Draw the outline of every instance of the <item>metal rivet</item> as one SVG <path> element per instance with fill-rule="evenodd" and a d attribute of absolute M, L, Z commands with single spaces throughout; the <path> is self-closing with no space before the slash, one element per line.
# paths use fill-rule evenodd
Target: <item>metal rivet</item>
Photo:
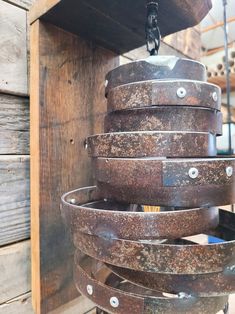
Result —
<path fill-rule="evenodd" d="M 108 80 L 105 80 L 105 87 L 109 86 L 108 85 Z"/>
<path fill-rule="evenodd" d="M 119 301 L 117 297 L 111 297 L 110 300 L 110 305 L 115 308 L 117 308 L 119 305 Z"/>
<path fill-rule="evenodd" d="M 188 298 L 191 296 L 189 295 L 184 292 L 179 292 L 178 294 L 178 298 L 182 299 L 184 298 Z"/>
<path fill-rule="evenodd" d="M 216 92 L 213 92 L 212 97 L 214 101 L 217 101 L 218 100 L 218 96 Z"/>
<path fill-rule="evenodd" d="M 76 204 L 76 199 L 70 199 L 69 202 L 71 204 Z"/>
<path fill-rule="evenodd" d="M 233 174 L 233 168 L 231 166 L 227 166 L 229 167 L 226 167 L 226 173 L 228 177 L 231 177 Z"/>
<path fill-rule="evenodd" d="M 188 174 L 190 178 L 194 179 L 198 177 L 199 172 L 197 168 L 190 168 Z"/>
<path fill-rule="evenodd" d="M 185 88 L 182 87 L 178 89 L 177 92 L 177 96 L 180 98 L 184 98 L 185 97 L 187 92 L 186 92 Z"/>
<path fill-rule="evenodd" d="M 87 285 L 86 289 L 88 294 L 91 295 L 93 294 L 93 289 L 92 285 Z"/>
<path fill-rule="evenodd" d="M 88 143 L 86 138 L 84 141 L 84 149 L 87 150 L 88 148 Z"/>
<path fill-rule="evenodd" d="M 233 265 L 229 268 L 231 272 L 235 273 L 235 265 Z"/>

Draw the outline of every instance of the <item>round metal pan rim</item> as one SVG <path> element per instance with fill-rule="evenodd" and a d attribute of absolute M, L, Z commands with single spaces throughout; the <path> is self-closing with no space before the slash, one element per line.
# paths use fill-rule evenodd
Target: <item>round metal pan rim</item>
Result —
<path fill-rule="evenodd" d="M 216 312 L 224 307 L 228 299 L 228 296 L 213 296 L 203 297 L 184 294 L 184 296 L 176 295 L 171 295 L 171 297 L 164 296 L 162 292 L 159 292 L 159 295 L 148 295 L 147 291 L 155 292 L 145 288 L 141 288 L 146 292 L 142 294 L 138 291 L 133 291 L 133 289 L 122 290 L 121 288 L 113 286 L 112 283 L 106 283 L 106 278 L 97 278 L 97 275 L 92 272 L 92 268 L 94 261 L 91 257 L 86 255 L 85 257 L 81 258 L 79 251 L 76 250 L 74 260 L 74 278 L 76 287 L 81 293 L 85 295 L 91 300 L 95 301 L 102 309 L 107 310 L 111 313 L 126 313 L 127 308 L 128 306 L 128 311 L 132 309 L 133 311 L 132 305 L 135 305 L 134 312 L 139 314 L 150 313 L 149 310 L 154 311 L 153 313 L 157 313 L 156 308 L 162 312 L 164 309 L 164 313 L 173 313 L 176 309 L 181 311 L 178 313 L 189 313 L 196 307 L 196 311 L 200 310 L 200 313 L 213 313 L 208 311 L 208 303 L 206 308 L 201 307 L 201 305 L 193 302 L 197 301 L 201 302 L 210 300 L 214 300 L 213 305 Z M 118 302 L 117 310 L 114 310 L 110 304 L 109 300 L 111 300 L 110 296 L 115 296 L 115 300 Z M 132 287 L 138 289 L 138 285 L 129 282 Z M 88 284 L 92 287 L 91 292 L 87 289 Z M 102 298 L 100 289 L 103 289 L 102 294 Z M 119 305 L 121 308 L 118 312 Z M 210 303 L 210 311 L 212 305 Z M 121 277 L 117 276 L 118 277 L 121 281 Z M 113 273 L 111 270 L 109 274 Z M 98 296 L 96 293 L 98 289 Z M 197 308 L 198 305 L 201 308 Z M 126 312 L 123 312 L 124 308 Z M 193 313 L 197 313 L 194 310 Z M 120 298 L 120 305 L 119 303 Z"/>
<path fill-rule="evenodd" d="M 212 86 L 216 88 L 216 89 L 220 91 L 220 90 L 219 86 L 213 83 L 208 83 L 210 82 L 196 80 L 182 79 L 177 79 L 170 78 L 169 80 L 165 79 L 155 79 L 140 81 L 136 81 L 119 85 L 114 87 L 110 88 L 109 92 L 107 94 L 112 90 L 118 89 L 119 87 L 123 87 L 127 85 L 135 85 L 140 84 L 140 85 L 145 83 L 154 84 L 165 82 L 166 83 L 176 83 L 174 82 L 180 83 L 184 83 L 186 82 L 199 84 L 204 85 Z"/>
<path fill-rule="evenodd" d="M 163 105 L 148 105 L 150 106 L 138 107 L 128 108 L 124 108 L 120 110 L 114 110 L 107 114 L 113 113 L 128 112 L 139 111 L 143 110 L 144 111 L 146 110 L 163 109 L 167 107 L 172 108 L 182 109 L 185 108 L 203 110 L 217 112 L 221 112 L 221 110 L 213 108 L 199 106 L 187 105 L 180 105 L 180 108 L 179 105 L 169 105 L 171 106 Z"/>
<path fill-rule="evenodd" d="M 168 162 L 193 162 L 199 162 L 204 161 L 208 162 L 219 161 L 233 161 L 235 160 L 235 156 L 233 157 L 218 157 L 215 156 L 211 157 L 202 158 L 198 157 L 184 157 L 180 158 L 160 157 L 139 157 L 133 158 L 129 157 L 93 157 L 93 159 L 112 160 L 152 160 Z"/>
<path fill-rule="evenodd" d="M 178 130 L 180 131 L 134 131 L 116 132 L 99 133 L 92 135 L 88 136 L 88 140 L 89 138 L 93 138 L 99 136 L 108 136 L 117 135 L 134 134 L 140 134 L 140 135 L 144 134 L 151 135 L 164 133 L 165 134 L 211 134 L 210 132 L 206 132 L 192 131 L 182 131 Z"/>
<path fill-rule="evenodd" d="M 108 210 L 87 207 L 83 206 L 87 204 L 74 204 L 70 202 L 67 199 L 70 195 L 75 194 L 80 191 L 84 190 L 93 190 L 98 188 L 95 186 L 89 186 L 70 191 L 62 195 L 61 200 L 63 204 L 71 207 L 76 210 L 78 210 L 79 206 L 84 208 L 84 210 L 88 210 L 92 212 L 98 212 L 107 213 L 107 215 L 111 213 L 118 214 L 122 215 L 126 213 L 130 214 L 130 213 L 135 216 L 156 215 L 156 216 L 163 215 L 163 216 L 170 213 L 181 213 L 185 213 L 185 211 L 189 210 L 192 212 L 196 212 L 200 209 L 204 209 L 202 208 L 192 208 L 173 211 L 152 212 L 136 212 L 128 211 Z M 213 207 L 212 208 L 216 209 L 219 207 Z M 99 193 L 98 189 L 96 193 Z M 206 210 L 209 208 L 203 208 Z M 102 200 L 102 199 L 103 198 L 99 199 Z"/>
<path fill-rule="evenodd" d="M 194 63 L 194 64 L 196 63 L 203 67 L 205 71 L 206 69 L 206 68 L 205 64 L 204 64 L 197 60 L 193 60 L 183 57 L 177 57 L 173 55 L 172 55 L 176 60 L 177 58 L 177 63 L 180 59 L 180 61 L 186 61 L 188 63 Z M 139 59 L 132 62 L 133 63 L 145 62 L 149 64 L 154 65 L 153 63 L 148 61 L 149 60 L 145 60 L 148 58 L 143 58 L 145 59 Z M 112 71 L 126 66 L 126 64 L 122 64 L 124 65 L 119 65 L 113 68 L 112 70 L 107 73 L 107 75 L 112 72 Z M 155 65 L 156 67 L 159 65 Z M 170 54 L 169 57 L 171 57 L 171 56 Z"/>

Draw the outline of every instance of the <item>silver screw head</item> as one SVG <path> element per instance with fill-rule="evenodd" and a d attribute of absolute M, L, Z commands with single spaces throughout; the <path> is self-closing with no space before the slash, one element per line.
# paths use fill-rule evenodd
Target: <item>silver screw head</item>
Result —
<path fill-rule="evenodd" d="M 69 202 L 71 204 L 76 204 L 76 199 L 72 198 L 74 199 L 70 199 Z"/>
<path fill-rule="evenodd" d="M 180 98 L 184 98 L 186 96 L 186 92 L 187 93 L 185 88 L 181 87 L 179 88 L 178 88 L 177 92 L 177 96 Z"/>
<path fill-rule="evenodd" d="M 178 298 L 182 299 L 184 298 L 188 298 L 191 296 L 189 295 L 184 292 L 179 292 L 178 294 Z"/>
<path fill-rule="evenodd" d="M 113 308 L 117 308 L 119 305 L 119 301 L 117 297 L 111 297 L 110 300 L 110 304 Z"/>
<path fill-rule="evenodd" d="M 87 285 L 86 289 L 88 294 L 91 295 L 93 294 L 93 286 L 91 285 Z"/>
<path fill-rule="evenodd" d="M 194 179 L 198 177 L 199 173 L 198 169 L 193 167 L 191 169 L 190 167 L 188 174 L 190 178 Z"/>
<path fill-rule="evenodd" d="M 228 177 L 231 177 L 233 174 L 233 168 L 231 166 L 227 166 L 229 167 L 226 167 L 226 173 Z"/>
<path fill-rule="evenodd" d="M 213 92 L 212 97 L 214 101 L 217 101 L 218 100 L 218 96 L 216 92 Z"/>

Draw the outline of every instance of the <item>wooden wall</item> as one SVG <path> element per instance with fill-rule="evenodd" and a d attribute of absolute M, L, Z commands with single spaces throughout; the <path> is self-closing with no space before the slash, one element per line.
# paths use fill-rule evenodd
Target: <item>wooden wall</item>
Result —
<path fill-rule="evenodd" d="M 30 257 L 30 219 L 29 180 L 29 98 L 28 61 L 29 57 L 28 32 L 28 10 L 33 0 L 0 0 L 0 118 L 0 267 L 1 271 L 0 282 L 0 314 L 32 314 L 31 298 Z M 181 35 L 176 35 L 166 38 L 161 48 L 161 54 L 176 54 L 180 56 L 186 55 L 197 58 L 195 47 L 185 49 L 185 43 L 190 43 L 190 31 L 186 31 L 188 35 Z M 74 313 L 79 308 L 78 314 L 83 314 L 95 306 L 80 296 L 79 298 L 53 312 L 53 314 Z M 122 59 L 122 63 L 146 56 L 145 48 L 143 47 L 125 55 Z"/>
<path fill-rule="evenodd" d="M 29 5 L 29 1 L 23 0 L 17 0 L 10 3 L 0 0 L 0 112 L 0 267 L 1 271 L 0 282 L 0 314 L 24 314 L 33 314 L 30 299 L 30 243 L 29 239 L 30 235 L 30 220 L 29 209 L 30 205 L 29 194 L 29 108 L 28 85 L 28 75 L 27 56 L 28 52 L 27 43 L 27 8 Z"/>

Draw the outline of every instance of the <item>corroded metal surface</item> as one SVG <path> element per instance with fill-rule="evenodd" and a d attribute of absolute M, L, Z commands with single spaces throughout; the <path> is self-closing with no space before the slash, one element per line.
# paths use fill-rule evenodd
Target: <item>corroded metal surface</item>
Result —
<path fill-rule="evenodd" d="M 222 135 L 222 115 L 219 111 L 202 108 L 171 106 L 158 106 L 128 110 L 122 110 L 110 113 L 106 115 L 104 125 L 104 131 L 108 133 L 113 132 L 150 131 L 179 131 L 177 130 L 192 132 L 207 132 L 218 135 Z"/>
<path fill-rule="evenodd" d="M 75 258 L 74 277 L 77 288 L 94 302 L 102 309 L 110 313 L 163 314 L 215 314 L 218 310 L 226 309 L 228 294 L 235 292 L 235 214 L 212 206 L 226 205 L 235 203 L 235 156 L 216 158 L 215 136 L 222 134 L 222 116 L 220 110 L 221 96 L 220 89 L 213 85 L 205 83 L 205 69 L 203 65 L 192 60 L 156 56 L 119 67 L 108 73 L 106 80 L 106 96 L 108 100 L 108 111 L 104 125 L 106 133 L 90 136 L 85 145 L 92 160 L 97 187 L 88 187 L 69 192 L 62 197 L 62 214 L 77 250 Z M 197 239 L 200 233 L 204 234 L 203 241 Z"/>
<path fill-rule="evenodd" d="M 183 291 L 189 295 L 206 297 L 207 295 L 211 296 L 226 295 L 235 293 L 235 273 L 231 271 L 227 270 L 218 273 L 214 273 L 199 275 L 174 275 L 164 274 L 149 272 L 142 272 L 118 267 L 109 265 L 109 267 L 118 275 L 126 280 L 149 289 L 159 291 L 175 294 L 178 294 Z"/>
<path fill-rule="evenodd" d="M 131 204 L 119 203 L 107 200 L 103 201 L 96 187 L 89 187 L 76 190 L 65 195 L 62 199 L 62 209 L 63 216 L 70 228 L 73 234 L 79 232 L 99 236 L 105 236 L 111 238 L 135 240 L 158 239 L 166 238 L 170 239 L 174 239 L 204 232 L 212 228 L 217 227 L 219 220 L 218 209 L 214 208 L 201 208 L 185 210 L 177 210 L 165 209 L 161 212 L 152 213 L 138 212 L 133 212 L 134 208 Z"/>
<path fill-rule="evenodd" d="M 155 81 L 140 82 L 123 85 L 112 89 L 109 91 L 107 104 L 108 112 L 112 111 L 137 108 L 141 108 L 151 106 L 160 106 L 164 105 L 169 106 L 188 106 L 209 108 L 219 110 L 221 105 L 221 95 L 220 88 L 215 85 L 206 83 L 204 82 L 187 80 L 177 81 L 168 81 L 166 80 L 157 82 Z"/>
<path fill-rule="evenodd" d="M 186 314 L 213 314 L 223 309 L 228 299 L 226 296 L 201 298 L 193 296 L 180 297 L 176 295 L 171 297 L 165 297 L 161 294 L 147 289 L 141 289 L 130 284 L 122 283 L 121 278 L 117 277 L 114 279 L 116 284 L 112 286 L 111 283 L 106 283 L 100 282 L 92 271 L 93 266 L 91 258 L 87 256 L 82 258 L 78 251 L 75 255 L 74 278 L 76 286 L 81 293 L 89 298 L 103 309 L 111 313 L 127 314 L 128 313 L 138 314 L 140 313 L 144 314 L 155 313 L 173 314 L 177 313 Z M 90 291 L 87 287 L 92 287 Z M 102 265 L 101 267 L 106 267 Z"/>
<path fill-rule="evenodd" d="M 182 244 L 173 241 L 169 244 L 164 242 L 160 243 L 149 240 L 143 241 L 137 241 L 95 236 L 77 232 L 74 236 L 74 245 L 86 254 L 94 258 L 115 266 L 123 265 L 124 268 L 147 272 L 154 272 L 166 274 L 182 274 L 187 275 L 192 274 L 202 274 L 222 272 L 226 269 L 234 266 L 235 258 L 235 241 L 222 242 L 220 243 L 204 245 L 196 244 Z"/>
<path fill-rule="evenodd" d="M 191 60 L 187 59 L 180 59 L 176 57 L 172 56 L 153 56 L 144 60 L 136 61 L 118 67 L 108 73 L 106 77 L 106 95 L 108 94 L 109 90 L 117 86 L 137 82 L 152 80 L 168 80 L 173 79 L 177 80 L 182 79 L 189 80 L 206 81 L 206 70 L 204 65 L 196 61 Z"/>
<path fill-rule="evenodd" d="M 215 135 L 209 133 L 195 132 L 159 132 L 143 131 L 141 132 L 126 132 L 106 133 L 95 135 L 88 137 L 88 152 L 91 157 L 148 157 L 207 157 L 215 156 L 217 151 L 216 148 L 216 139 Z"/>
<path fill-rule="evenodd" d="M 180 207 L 191 208 L 201 206 L 218 206 L 227 204 L 231 204 L 235 202 L 235 188 L 234 190 L 235 173 L 233 172 L 231 176 L 228 176 L 226 170 L 231 168 L 235 170 L 235 158 L 186 159 L 169 159 L 147 158 L 133 159 L 135 158 L 94 158 L 93 163 L 95 171 L 95 178 L 104 198 L 110 198 L 129 203 Z M 194 178 L 189 177 L 189 170 L 195 168 L 198 170 L 198 176 Z"/>

